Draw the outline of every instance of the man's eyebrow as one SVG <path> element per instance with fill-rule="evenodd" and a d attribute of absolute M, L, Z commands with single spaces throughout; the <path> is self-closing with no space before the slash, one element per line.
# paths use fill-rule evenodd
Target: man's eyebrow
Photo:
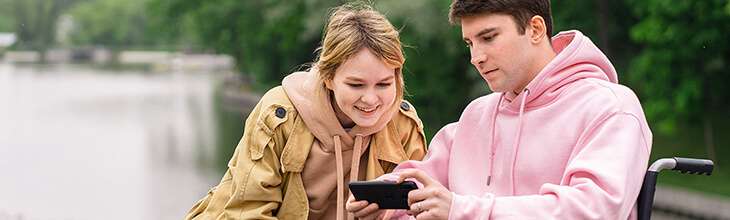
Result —
<path fill-rule="evenodd" d="M 480 36 L 485 35 L 492 32 L 496 31 L 498 29 L 495 27 L 491 27 L 493 28 L 486 28 L 478 32 L 475 36 Z M 468 40 L 465 36 L 463 39 L 464 41 L 468 41 Z"/>

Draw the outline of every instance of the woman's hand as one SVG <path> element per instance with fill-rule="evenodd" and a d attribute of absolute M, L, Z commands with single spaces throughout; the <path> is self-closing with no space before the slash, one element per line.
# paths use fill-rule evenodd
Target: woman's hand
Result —
<path fill-rule="evenodd" d="M 380 210 L 376 203 L 371 204 L 364 200 L 355 201 L 354 197 L 351 192 L 346 204 L 346 210 L 352 214 L 356 219 L 368 220 L 373 219 L 382 219 L 382 215 L 384 211 Z"/>
<path fill-rule="evenodd" d="M 407 213 L 413 216 L 418 220 L 443 219 L 448 219 L 449 215 L 450 207 L 452 200 L 452 193 L 437 181 L 433 179 L 424 172 L 417 169 L 405 169 L 398 172 L 399 177 L 397 182 L 401 182 L 406 179 L 412 178 L 423 184 L 423 188 L 417 189 L 408 193 L 408 201 L 410 208 Z"/>

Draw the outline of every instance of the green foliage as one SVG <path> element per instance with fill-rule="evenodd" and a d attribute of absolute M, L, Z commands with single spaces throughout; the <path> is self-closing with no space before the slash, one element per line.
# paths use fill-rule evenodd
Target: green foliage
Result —
<path fill-rule="evenodd" d="M 2 2 L 11 12 L 14 22 L 14 26 L 13 30 L 16 32 L 18 40 L 17 47 L 23 49 L 45 50 L 55 43 L 56 26 L 58 17 L 68 8 L 74 4 L 77 0 L 4 0 L 9 2 Z"/>
<path fill-rule="evenodd" d="M 236 61 L 238 67 L 241 72 L 255 79 L 259 88 L 267 88 L 279 83 L 282 77 L 296 69 L 302 64 L 310 62 L 314 59 L 314 51 L 320 39 L 321 28 L 327 16 L 326 9 L 336 5 L 336 1 L 300 0 L 282 2 L 273 0 L 257 1 L 222 0 L 216 1 L 168 0 L 153 0 L 152 4 L 162 15 L 166 16 L 169 24 L 174 24 L 179 20 L 191 20 L 200 44 L 213 49 L 218 52 L 231 55 Z"/>
<path fill-rule="evenodd" d="M 448 7 L 450 0 L 425 0 L 416 2 L 408 1 L 383 1 L 376 3 L 376 8 L 384 13 L 396 27 L 401 27 L 401 39 L 405 46 L 406 61 L 404 71 L 409 98 L 418 109 L 419 113 L 424 122 L 428 136 L 432 135 L 439 129 L 446 124 L 457 120 L 467 103 L 476 96 L 485 94 L 488 90 L 486 85 L 476 72 L 469 62 L 468 50 L 461 38 L 460 28 L 448 24 Z"/>
<path fill-rule="evenodd" d="M 666 134 L 676 133 L 680 120 L 697 120 L 719 108 L 727 107 L 723 103 L 730 92 L 724 84 L 730 80 L 726 71 L 730 54 L 727 39 L 730 39 L 730 25 L 727 21 L 730 17 L 730 13 L 726 10 L 729 6 L 727 0 L 690 1 L 692 0 L 670 1 L 655 0 L 651 1 L 629 0 L 634 13 L 643 18 L 631 28 L 631 39 L 645 47 L 632 60 L 630 80 L 634 82 L 641 82 L 638 88 L 648 118 L 656 124 L 659 131 Z"/>
<path fill-rule="evenodd" d="M 0 32 L 14 32 L 15 28 L 14 23 L 15 23 L 11 7 L 0 7 Z M 0 5 L 10 5 L 10 0 L 0 0 Z"/>
<path fill-rule="evenodd" d="M 622 1 L 597 0 L 595 1 L 552 1 L 553 16 L 554 24 L 554 35 L 559 31 L 575 29 L 579 30 L 591 39 L 608 57 L 617 69 L 619 78 L 621 83 L 633 86 L 633 81 L 625 81 L 630 74 L 628 70 L 631 60 L 640 49 L 637 43 L 631 41 L 629 34 L 629 28 L 636 23 L 639 19 L 636 15 L 632 14 L 626 2 Z"/>
<path fill-rule="evenodd" d="M 152 47 L 161 44 L 165 41 L 174 41 L 174 38 L 164 34 L 161 30 L 166 30 L 161 28 L 161 20 L 159 16 L 150 15 L 146 9 L 147 0 L 92 0 L 77 5 L 68 13 L 72 16 L 74 23 L 74 29 L 71 35 L 71 40 L 73 45 L 80 46 L 101 45 L 109 47 L 126 47 L 141 46 Z"/>

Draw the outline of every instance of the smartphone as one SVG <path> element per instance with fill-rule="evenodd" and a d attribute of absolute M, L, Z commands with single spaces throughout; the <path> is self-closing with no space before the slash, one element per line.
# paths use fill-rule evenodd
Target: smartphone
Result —
<path fill-rule="evenodd" d="M 349 188 L 356 200 L 365 200 L 370 203 L 377 203 L 380 209 L 409 209 L 408 202 L 408 194 L 410 191 L 418 188 L 414 181 L 404 181 L 400 183 L 381 181 L 355 181 L 349 183 Z"/>

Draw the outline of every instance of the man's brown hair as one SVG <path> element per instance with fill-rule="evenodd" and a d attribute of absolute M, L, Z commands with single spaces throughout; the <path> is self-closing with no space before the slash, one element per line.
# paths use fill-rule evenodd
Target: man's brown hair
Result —
<path fill-rule="evenodd" d="M 494 13 L 510 15 L 514 20 L 517 25 L 518 30 L 520 34 L 524 34 L 527 26 L 531 18 L 536 15 L 541 16 L 545 21 L 548 36 L 552 36 L 552 22 L 550 0 L 454 0 L 450 6 L 449 21 L 453 24 L 457 24 L 461 18 L 471 16 L 488 13 L 490 14 Z"/>

